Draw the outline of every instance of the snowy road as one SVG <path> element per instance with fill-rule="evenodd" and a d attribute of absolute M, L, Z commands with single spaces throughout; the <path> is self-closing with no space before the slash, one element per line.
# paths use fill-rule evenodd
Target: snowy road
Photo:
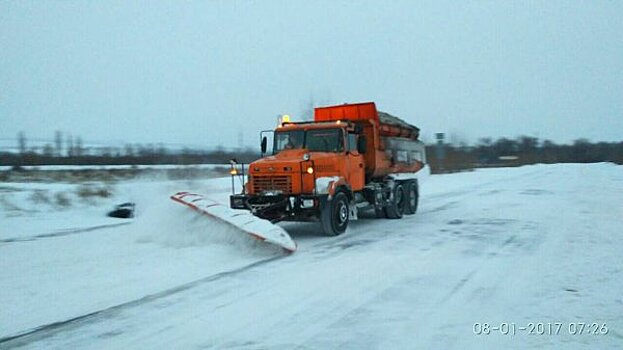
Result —
<path fill-rule="evenodd" d="M 130 225 L 107 228 L 88 233 L 0 243 L 0 348 L 89 348 L 326 349 L 600 348 L 623 348 L 623 262 L 621 232 L 623 221 L 623 167 L 610 164 L 566 164 L 483 170 L 467 173 L 431 176 L 422 191 L 421 205 L 417 215 L 397 221 L 364 218 L 352 223 L 346 234 L 335 238 L 322 237 L 314 224 L 289 224 L 285 226 L 299 245 L 298 253 L 288 256 L 207 222 L 165 198 L 180 184 L 148 185 L 137 202 L 144 209 L 142 215 Z M 228 179 L 202 182 L 200 190 L 226 202 Z M 491 330 L 490 334 L 475 335 L 475 323 L 494 326 L 506 323 L 517 328 L 514 336 Z M 605 334 L 577 333 L 577 323 L 598 324 Z M 545 325 L 544 334 L 529 334 L 530 323 Z M 553 334 L 548 334 L 547 325 L 554 325 Z"/>

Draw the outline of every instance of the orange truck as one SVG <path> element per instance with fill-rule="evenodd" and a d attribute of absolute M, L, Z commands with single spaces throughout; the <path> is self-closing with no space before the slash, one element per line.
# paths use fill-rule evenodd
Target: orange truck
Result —
<path fill-rule="evenodd" d="M 315 108 L 313 122 L 292 122 L 284 119 L 274 131 L 264 131 L 261 135 L 262 158 L 250 164 L 248 168 L 248 179 L 241 193 L 231 195 L 230 208 L 250 210 L 253 215 L 273 222 L 286 221 L 320 221 L 324 234 L 332 236 L 345 232 L 350 220 L 356 220 L 358 211 L 373 208 L 377 216 L 395 219 L 415 213 L 418 205 L 420 180 L 422 176 L 428 173 L 424 145 L 419 139 L 419 129 L 392 115 L 378 111 L 372 102 Z M 267 153 L 267 132 L 272 134 L 273 143 L 271 151 Z"/>

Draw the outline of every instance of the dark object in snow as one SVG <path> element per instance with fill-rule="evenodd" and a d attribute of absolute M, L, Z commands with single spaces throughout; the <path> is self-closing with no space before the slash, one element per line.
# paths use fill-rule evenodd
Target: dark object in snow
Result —
<path fill-rule="evenodd" d="M 110 217 L 121 218 L 133 218 L 135 213 L 135 204 L 130 202 L 125 203 L 115 206 L 114 210 L 111 211 L 106 215 Z"/>

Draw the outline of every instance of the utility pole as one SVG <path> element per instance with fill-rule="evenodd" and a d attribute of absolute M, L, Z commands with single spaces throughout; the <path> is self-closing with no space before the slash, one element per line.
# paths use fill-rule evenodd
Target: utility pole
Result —
<path fill-rule="evenodd" d="M 439 168 L 440 172 L 443 172 L 444 168 L 445 154 L 445 143 L 444 145 L 445 134 L 443 133 L 436 133 L 435 135 L 437 140 L 436 147 L 436 157 L 439 163 Z"/>

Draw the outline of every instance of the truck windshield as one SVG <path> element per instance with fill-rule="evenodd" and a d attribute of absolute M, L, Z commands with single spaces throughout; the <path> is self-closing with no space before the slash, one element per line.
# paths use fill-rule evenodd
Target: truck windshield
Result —
<path fill-rule="evenodd" d="M 304 130 L 295 130 L 297 131 L 275 132 L 274 147 L 273 154 L 276 154 L 285 149 L 298 149 L 303 148 L 304 142 Z"/>
<path fill-rule="evenodd" d="M 343 134 L 342 129 L 336 129 L 320 129 L 304 131 L 302 130 L 276 132 L 275 135 L 273 154 L 276 154 L 285 149 L 299 149 L 304 148 L 312 152 L 343 152 L 344 150 Z"/>

